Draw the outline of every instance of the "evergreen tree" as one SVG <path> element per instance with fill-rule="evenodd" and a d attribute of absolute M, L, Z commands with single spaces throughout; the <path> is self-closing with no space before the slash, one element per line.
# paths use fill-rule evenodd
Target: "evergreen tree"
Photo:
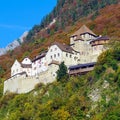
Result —
<path fill-rule="evenodd" d="M 59 81 L 68 77 L 67 68 L 65 64 L 64 63 L 63 61 L 59 66 L 59 68 L 57 72 L 57 80 Z"/>

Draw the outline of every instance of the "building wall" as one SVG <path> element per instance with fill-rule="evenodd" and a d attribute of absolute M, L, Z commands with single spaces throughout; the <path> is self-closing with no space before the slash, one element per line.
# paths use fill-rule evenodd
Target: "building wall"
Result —
<path fill-rule="evenodd" d="M 22 68 L 22 72 L 27 72 L 25 73 L 29 76 L 32 76 L 32 68 Z"/>
<path fill-rule="evenodd" d="M 11 68 L 11 76 L 13 76 L 21 72 L 22 72 L 21 64 L 16 60 L 15 61 L 12 67 Z"/>
<path fill-rule="evenodd" d="M 84 40 L 88 40 L 86 41 L 96 38 L 94 36 L 88 33 L 84 33 L 86 34 L 82 34 L 81 36 L 83 39 Z"/>
<path fill-rule="evenodd" d="M 58 69 L 58 65 L 53 64 L 49 66 L 49 69 L 44 72 L 43 72 L 36 76 L 32 77 L 33 76 L 26 77 L 26 75 L 17 75 L 9 79 L 4 82 L 4 91 L 3 93 L 5 94 L 7 92 L 24 93 L 25 93 L 29 92 L 34 89 L 37 84 L 39 83 L 43 83 L 45 84 L 50 83 L 54 81 L 55 81 L 56 77 L 56 72 Z"/>
<path fill-rule="evenodd" d="M 47 64 L 51 63 L 52 61 L 53 60 L 61 62 L 62 60 L 62 52 L 60 48 L 56 45 L 52 45 L 49 49 L 46 55 Z"/>
<path fill-rule="evenodd" d="M 46 57 L 43 57 L 37 60 L 32 63 L 32 76 L 38 75 L 38 74 L 47 70 L 48 69 L 47 60 L 46 62 Z"/>
<path fill-rule="evenodd" d="M 32 63 L 30 59 L 26 57 L 26 58 L 23 59 L 22 64 L 32 64 Z"/>
<path fill-rule="evenodd" d="M 69 67 L 69 66 L 78 64 L 79 54 L 80 53 L 74 52 L 73 54 L 71 53 L 63 52 L 62 57 L 62 59 L 67 67 Z"/>

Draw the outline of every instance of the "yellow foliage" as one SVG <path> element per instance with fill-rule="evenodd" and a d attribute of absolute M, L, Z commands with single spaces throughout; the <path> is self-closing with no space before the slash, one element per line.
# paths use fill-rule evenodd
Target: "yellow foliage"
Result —
<path fill-rule="evenodd" d="M 54 112 L 52 118 L 53 116 L 54 120 L 67 120 L 70 116 L 69 112 L 65 110 L 63 109 L 64 108 L 60 109 Z"/>

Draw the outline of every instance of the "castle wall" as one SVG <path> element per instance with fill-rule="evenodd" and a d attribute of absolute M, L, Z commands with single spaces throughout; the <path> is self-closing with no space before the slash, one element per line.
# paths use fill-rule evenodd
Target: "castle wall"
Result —
<path fill-rule="evenodd" d="M 56 76 L 56 72 L 58 69 L 58 65 L 55 65 L 53 64 L 49 66 L 49 70 L 46 71 L 39 74 L 39 75 L 32 77 L 26 77 L 26 75 L 15 76 L 9 79 L 4 82 L 4 93 L 3 91 L 4 95 L 6 92 L 9 92 L 20 93 L 18 94 L 23 93 L 27 93 L 34 89 L 35 87 L 35 85 L 39 84 L 37 83 L 41 83 L 45 84 L 50 83 L 54 81 L 55 81 Z"/>
<path fill-rule="evenodd" d="M 63 52 L 62 57 L 63 60 L 66 66 L 69 67 L 69 66 L 78 64 L 79 54 L 78 52 L 77 54 L 77 52 L 73 54 L 71 53 Z"/>

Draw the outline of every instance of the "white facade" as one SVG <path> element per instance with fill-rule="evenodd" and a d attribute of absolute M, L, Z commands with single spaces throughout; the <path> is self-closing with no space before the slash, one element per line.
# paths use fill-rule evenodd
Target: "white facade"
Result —
<path fill-rule="evenodd" d="M 80 56 L 79 52 L 73 50 L 72 52 L 63 51 L 59 46 L 56 45 L 58 44 L 55 44 L 51 46 L 48 51 L 46 55 L 46 59 L 48 64 L 52 62 L 52 60 L 59 61 L 59 63 L 63 62 L 64 60 L 65 65 L 69 67 L 70 65 L 74 65 L 78 64 L 78 60 L 80 57 Z"/>
<path fill-rule="evenodd" d="M 32 76 L 32 63 L 30 59 L 26 57 L 27 58 L 23 58 L 25 59 L 21 62 L 22 70 L 22 72 L 27 72 L 25 73 L 29 76 Z"/>
<path fill-rule="evenodd" d="M 46 60 L 46 59 L 45 55 L 44 57 L 42 57 L 33 61 L 32 64 L 32 76 L 34 76 L 40 74 L 42 72 L 46 71 L 48 68 Z"/>
<path fill-rule="evenodd" d="M 25 57 L 21 63 L 24 64 L 28 65 L 32 64 L 31 60 L 30 59 L 26 57 L 26 59 Z"/>
<path fill-rule="evenodd" d="M 62 56 L 62 51 L 57 45 L 54 45 L 50 46 L 50 47 L 46 55 L 47 64 L 50 64 L 52 61 L 53 60 L 57 61 L 62 62 L 62 58 L 63 54 Z"/>
<path fill-rule="evenodd" d="M 13 76 L 17 74 L 22 72 L 22 68 L 20 63 L 16 60 L 15 61 L 12 67 L 11 68 L 11 76 Z"/>

